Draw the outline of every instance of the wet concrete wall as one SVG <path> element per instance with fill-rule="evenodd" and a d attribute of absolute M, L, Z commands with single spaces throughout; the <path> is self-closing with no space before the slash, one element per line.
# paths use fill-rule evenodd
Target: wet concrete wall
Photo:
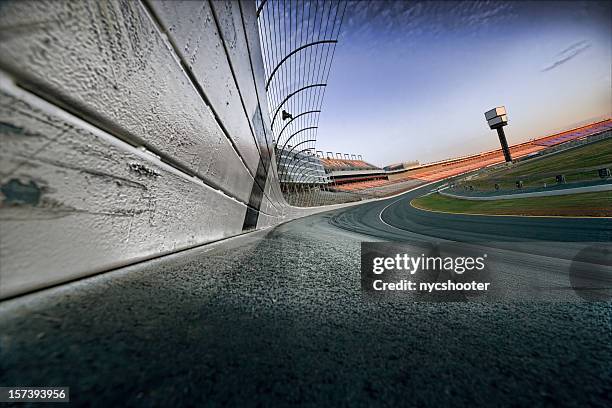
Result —
<path fill-rule="evenodd" d="M 264 228 L 315 211 L 289 207 L 283 198 L 278 182 L 263 83 L 263 73 L 254 2 L 108 1 L 50 1 L 0 2 L 0 235 L 0 299 L 260 228 Z"/>

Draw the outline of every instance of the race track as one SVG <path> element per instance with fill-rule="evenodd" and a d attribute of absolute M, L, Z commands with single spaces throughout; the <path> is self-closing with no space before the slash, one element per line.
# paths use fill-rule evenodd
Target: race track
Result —
<path fill-rule="evenodd" d="M 575 255 L 588 242 L 565 242 L 555 246 L 543 241 L 521 241 L 521 236 L 555 237 L 605 238 L 607 221 L 459 217 L 416 211 L 407 202 L 424 189 L 398 197 L 364 204 L 292 221 L 276 228 L 201 247 L 0 303 L 0 385 L 69 385 L 71 401 L 83 406 L 364 406 L 608 406 L 612 388 L 610 377 L 612 366 L 612 302 L 584 302 L 571 287 L 567 273 Z M 441 240 L 449 238 L 480 241 L 486 237 L 489 250 L 499 255 L 493 279 L 505 292 L 503 301 L 483 296 L 445 302 L 421 302 L 408 297 L 369 299 L 360 289 L 360 242 L 386 240 Z M 546 290 L 524 291 L 534 285 L 534 276 Z"/>
<path fill-rule="evenodd" d="M 386 239 L 398 240 L 414 238 L 418 236 L 444 239 L 461 242 L 479 242 L 502 241 L 513 242 L 536 241 L 589 242 L 612 242 L 612 218 L 580 218 L 492 216 L 448 214 L 424 211 L 414 208 L 409 204 L 411 200 L 437 188 L 445 183 L 440 182 L 413 190 L 398 197 L 364 204 L 337 212 L 331 220 L 332 224 L 338 227 Z"/>

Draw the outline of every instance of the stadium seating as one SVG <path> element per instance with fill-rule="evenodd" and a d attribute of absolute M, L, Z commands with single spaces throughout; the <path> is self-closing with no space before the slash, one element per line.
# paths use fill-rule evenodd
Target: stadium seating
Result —
<path fill-rule="evenodd" d="M 372 176 L 365 175 L 338 180 L 332 188 L 339 191 L 358 191 L 416 179 L 425 182 L 435 181 L 504 162 L 504 157 L 501 149 L 499 149 L 472 155 L 423 165 L 394 175 L 392 180 L 381 179 L 380 175 Z M 519 144 L 510 147 L 512 158 L 517 159 L 559 144 L 612 129 L 612 119 L 600 122 Z M 366 170 L 380 169 L 362 160 L 328 159 L 321 159 L 325 168 L 331 171 Z"/>
<path fill-rule="evenodd" d="M 325 169 L 331 171 L 337 171 L 360 170 L 381 170 L 381 169 L 373 165 L 362 160 L 337 159 L 329 158 L 322 158 L 321 162 Z"/>
<path fill-rule="evenodd" d="M 539 139 L 533 143 L 548 147 L 593 134 L 612 129 L 612 120 L 606 120 L 564 132 Z"/>
<path fill-rule="evenodd" d="M 375 187 L 378 187 L 393 183 L 388 180 L 382 179 L 372 180 L 356 182 L 349 183 L 336 185 L 333 188 L 340 191 L 353 191 L 362 190 Z"/>

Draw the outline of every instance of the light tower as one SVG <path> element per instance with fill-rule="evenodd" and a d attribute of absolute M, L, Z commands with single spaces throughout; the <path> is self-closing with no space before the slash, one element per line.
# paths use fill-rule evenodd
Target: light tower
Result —
<path fill-rule="evenodd" d="M 512 160 L 510 152 L 504 132 L 503 127 L 507 125 L 507 115 L 506 110 L 504 106 L 500 106 L 486 112 L 485 113 L 485 117 L 491 129 L 496 129 L 498 134 L 499 139 L 506 162 L 512 162 Z"/>

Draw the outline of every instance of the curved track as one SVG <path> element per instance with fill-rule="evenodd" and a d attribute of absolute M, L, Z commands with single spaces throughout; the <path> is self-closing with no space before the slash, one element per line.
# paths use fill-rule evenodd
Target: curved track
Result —
<path fill-rule="evenodd" d="M 348 230 L 365 234 L 384 239 L 392 240 L 434 238 L 462 242 L 475 242 L 508 241 L 513 242 L 524 241 L 587 242 L 612 242 L 612 218 L 577 218 L 465 215 L 432 212 L 416 209 L 409 204 L 411 200 L 439 187 L 444 182 L 437 182 L 410 191 L 394 198 L 367 203 L 336 211 L 330 220 L 333 225 Z"/>
<path fill-rule="evenodd" d="M 611 302 L 585 302 L 573 294 L 567 278 L 568 256 L 584 243 L 563 242 L 565 259 L 551 255 L 559 246 L 525 240 L 539 238 L 605 239 L 606 220 L 562 220 L 456 216 L 423 212 L 411 208 L 408 201 L 436 185 L 432 185 L 392 198 L 294 220 L 277 227 L 179 253 L 20 298 L 0 303 L 0 385 L 70 385 L 71 401 L 75 406 L 364 406 L 491 406 L 493 400 L 497 406 L 608 406 L 612 388 L 609 378 L 612 357 Z M 437 240 L 442 238 L 460 240 L 506 239 L 493 250 L 503 257 L 494 270 L 496 286 L 508 289 L 510 302 L 488 302 L 485 295 L 463 301 L 423 302 L 406 297 L 367 298 L 360 289 L 360 240 Z M 533 277 L 545 277 L 541 282 L 555 289 L 529 294 L 521 289 L 534 286 Z"/>

